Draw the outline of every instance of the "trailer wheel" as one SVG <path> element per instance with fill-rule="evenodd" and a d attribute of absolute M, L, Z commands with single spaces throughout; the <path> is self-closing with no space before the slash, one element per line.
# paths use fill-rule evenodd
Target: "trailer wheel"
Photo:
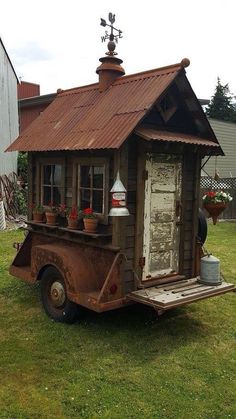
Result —
<path fill-rule="evenodd" d="M 207 232 L 208 228 L 207 227 L 207 223 L 206 218 L 203 211 L 199 208 L 198 223 L 198 237 L 200 240 L 202 244 L 204 244 L 206 240 L 207 236 Z"/>
<path fill-rule="evenodd" d="M 44 270 L 40 283 L 41 283 L 41 298 L 42 304 L 47 315 L 56 321 L 61 322 L 69 323 L 73 323 L 76 319 L 77 315 L 77 305 L 69 300 L 66 293 L 66 288 L 64 280 L 60 272 L 54 267 L 50 266 Z"/>

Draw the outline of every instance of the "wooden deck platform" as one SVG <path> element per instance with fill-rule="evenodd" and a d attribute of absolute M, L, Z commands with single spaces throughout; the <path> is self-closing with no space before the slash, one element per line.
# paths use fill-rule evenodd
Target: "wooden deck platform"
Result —
<path fill-rule="evenodd" d="M 152 306 L 157 309 L 166 310 L 179 306 L 207 298 L 223 294 L 235 290 L 235 286 L 229 283 L 223 282 L 219 285 L 215 286 L 204 285 L 198 282 L 197 278 L 192 278 L 168 284 L 156 286 L 131 292 L 127 297 L 131 300 Z"/>

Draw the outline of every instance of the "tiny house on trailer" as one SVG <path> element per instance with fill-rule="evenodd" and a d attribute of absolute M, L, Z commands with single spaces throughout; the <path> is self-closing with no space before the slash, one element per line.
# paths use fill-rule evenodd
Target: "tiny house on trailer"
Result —
<path fill-rule="evenodd" d="M 160 311 L 231 291 L 234 286 L 223 282 L 217 286 L 207 286 L 197 282 L 201 252 L 202 223 L 199 228 L 198 208 L 201 161 L 204 156 L 224 154 L 186 77 L 185 69 L 189 64 L 189 59 L 183 59 L 180 63 L 127 76 L 122 66 L 122 60 L 116 57 L 111 34 L 106 55 L 100 59 L 101 64 L 96 70 L 100 80 L 94 84 L 58 92 L 53 102 L 18 138 L 7 151 L 28 151 L 29 174 L 29 203 L 41 204 L 46 211 L 49 201 L 71 207 L 75 205 L 82 209 L 91 207 L 99 217 L 99 223 L 96 233 L 87 233 L 83 228 L 72 230 L 63 225 L 60 216 L 56 226 L 32 222 L 32 210 L 29 210 L 27 235 L 10 268 L 11 275 L 32 283 L 40 281 L 42 301 L 47 314 L 56 320 L 69 322 L 74 320 L 79 305 L 100 312 L 115 309 L 135 301 L 149 305 Z M 129 216 L 108 216 L 112 202 L 110 192 L 118 172 L 127 192 L 127 205 Z"/>

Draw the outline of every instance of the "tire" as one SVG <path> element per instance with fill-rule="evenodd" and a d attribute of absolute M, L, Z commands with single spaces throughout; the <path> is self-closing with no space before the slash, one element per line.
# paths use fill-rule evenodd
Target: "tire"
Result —
<path fill-rule="evenodd" d="M 200 240 L 202 244 L 204 244 L 206 240 L 207 236 L 207 230 L 208 230 L 206 218 L 203 211 L 199 208 L 198 223 L 198 237 Z"/>
<path fill-rule="evenodd" d="M 58 322 L 71 323 L 76 322 L 78 308 L 77 305 L 69 300 L 66 293 L 66 288 L 64 280 L 60 272 L 55 268 L 55 267 L 51 266 L 46 268 L 42 275 L 40 282 L 41 292 L 41 298 L 42 304 L 47 315 L 54 320 Z"/>

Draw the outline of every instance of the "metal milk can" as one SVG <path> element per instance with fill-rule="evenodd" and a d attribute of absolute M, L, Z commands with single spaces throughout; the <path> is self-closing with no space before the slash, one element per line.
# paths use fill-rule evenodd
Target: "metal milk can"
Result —
<path fill-rule="evenodd" d="M 220 260 L 215 257 L 209 254 L 208 255 L 201 258 L 200 272 L 200 276 L 198 280 L 200 282 L 207 285 L 220 285 L 222 281 L 221 282 L 220 269 Z"/>

